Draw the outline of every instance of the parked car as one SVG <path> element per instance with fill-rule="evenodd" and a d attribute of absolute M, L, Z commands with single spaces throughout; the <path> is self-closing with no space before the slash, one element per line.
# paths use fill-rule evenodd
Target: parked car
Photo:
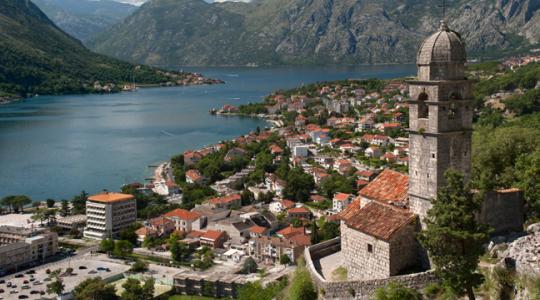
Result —
<path fill-rule="evenodd" d="M 18 299 L 27 299 L 30 298 L 26 295 L 20 295 L 19 294 Z"/>
<path fill-rule="evenodd" d="M 16 294 L 19 292 L 17 290 L 14 290 L 10 291 L 10 294 Z"/>
<path fill-rule="evenodd" d="M 15 275 L 15 278 L 20 278 L 24 277 L 24 274 L 19 274 Z"/>
<path fill-rule="evenodd" d="M 27 284 L 30 282 L 28 280 L 24 280 L 23 283 L 23 284 Z"/>
<path fill-rule="evenodd" d="M 30 289 L 30 286 L 26 285 L 24 285 L 20 288 L 23 289 Z"/>
<path fill-rule="evenodd" d="M 5 291 L 2 289 L 0 289 L 0 293 L 4 293 Z"/>
<path fill-rule="evenodd" d="M 5 282 L 6 281 L 2 279 L 1 281 L 0 279 L 0 284 L 4 284 Z"/>
<path fill-rule="evenodd" d="M 85 266 L 79 266 L 79 270 L 84 270 L 88 268 Z"/>
<path fill-rule="evenodd" d="M 32 269 L 27 271 L 26 270 L 25 274 L 35 274 L 36 272 L 36 271 Z"/>

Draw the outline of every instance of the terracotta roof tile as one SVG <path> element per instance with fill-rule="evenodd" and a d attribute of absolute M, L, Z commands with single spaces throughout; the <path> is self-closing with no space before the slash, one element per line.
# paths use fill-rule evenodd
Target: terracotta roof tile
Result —
<path fill-rule="evenodd" d="M 264 234 L 268 229 L 265 227 L 255 225 L 249 228 L 250 233 L 251 232 L 257 234 Z"/>
<path fill-rule="evenodd" d="M 289 238 L 295 235 L 300 234 L 305 234 L 305 228 L 303 227 L 296 227 L 290 226 L 276 232 L 276 234 L 280 235 L 286 238 Z"/>
<path fill-rule="evenodd" d="M 88 197 L 88 200 L 96 202 L 107 203 L 111 203 L 125 201 L 129 200 L 134 199 L 134 196 L 129 194 L 118 193 L 114 192 L 104 192 L 104 193 L 93 195 Z"/>
<path fill-rule="evenodd" d="M 215 198 L 210 199 L 209 202 L 212 204 L 227 204 L 232 202 L 237 201 L 241 199 L 241 195 L 237 194 L 231 194 L 233 195 L 228 195 L 223 197 Z"/>
<path fill-rule="evenodd" d="M 214 241 L 226 234 L 224 231 L 221 231 L 209 230 L 207 231 L 199 238 L 204 239 Z"/>
<path fill-rule="evenodd" d="M 197 219 L 201 216 L 199 213 L 193 212 L 187 210 L 181 209 L 176 209 L 174 210 L 169 212 L 164 215 L 166 217 L 170 218 L 174 217 L 179 219 L 193 221 Z"/>
<path fill-rule="evenodd" d="M 359 194 L 364 197 L 373 200 L 391 204 L 392 203 L 397 203 L 406 204 L 408 189 L 408 176 L 404 174 L 388 169 L 386 169 L 364 188 L 360 190 Z"/>
<path fill-rule="evenodd" d="M 352 210 L 348 212 L 348 217 L 344 220 L 347 226 L 374 237 L 387 241 L 391 239 L 393 235 L 401 229 L 415 220 L 416 216 L 411 212 L 398 208 L 375 202 L 370 202 L 363 208 L 356 210 L 356 214 L 352 214 Z"/>

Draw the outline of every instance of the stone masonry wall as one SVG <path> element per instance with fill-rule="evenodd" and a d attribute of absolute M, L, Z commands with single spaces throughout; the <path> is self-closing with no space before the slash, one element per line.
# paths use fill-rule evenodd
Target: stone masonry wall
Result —
<path fill-rule="evenodd" d="M 345 263 L 348 271 L 348 279 L 360 280 L 385 278 L 390 276 L 390 245 L 386 242 L 375 238 L 350 228 L 342 222 L 341 226 L 342 246 L 343 257 L 347 258 Z M 368 249 L 368 245 L 371 245 L 371 253 Z"/>
<path fill-rule="evenodd" d="M 400 276 L 391 277 L 382 279 L 359 280 L 339 282 L 328 282 L 320 275 L 315 266 L 314 260 L 327 255 L 328 249 L 337 249 L 340 242 L 340 239 L 334 239 L 306 248 L 304 254 L 307 267 L 311 275 L 313 282 L 317 286 L 320 297 L 324 299 L 357 300 L 365 300 L 372 299 L 375 292 L 378 288 L 385 287 L 391 282 L 395 282 L 414 289 L 420 290 L 431 283 L 437 282 L 435 275 L 431 272 L 426 272 Z"/>

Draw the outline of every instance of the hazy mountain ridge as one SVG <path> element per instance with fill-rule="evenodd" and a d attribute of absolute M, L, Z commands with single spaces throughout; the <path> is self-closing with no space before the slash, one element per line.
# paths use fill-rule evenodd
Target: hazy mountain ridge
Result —
<path fill-rule="evenodd" d="M 419 42 L 437 27 L 441 12 L 438 1 L 416 0 L 258 0 L 248 3 L 219 3 L 209 4 L 201 0 L 153 0 L 143 6 L 123 22 L 100 35 L 90 43 L 91 47 L 100 52 L 128 60 L 163 66 L 180 65 L 212 65 L 333 64 L 390 63 L 413 62 Z M 471 53 L 492 56 L 493 52 L 510 51 L 522 51 L 540 42 L 540 0 L 474 0 L 470 1 L 456 1 L 449 10 L 448 19 L 451 27 L 462 33 Z"/>
<path fill-rule="evenodd" d="M 121 3 L 115 1 L 109 0 L 32 0 L 53 22 L 66 32 L 84 42 L 93 36 L 103 31 L 112 25 L 120 22 L 135 11 L 137 7 L 133 5 Z"/>

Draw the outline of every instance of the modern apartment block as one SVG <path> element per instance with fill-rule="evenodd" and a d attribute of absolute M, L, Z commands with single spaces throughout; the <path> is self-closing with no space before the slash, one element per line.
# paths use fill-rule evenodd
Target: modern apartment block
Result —
<path fill-rule="evenodd" d="M 21 267 L 27 266 L 33 263 L 43 263 L 47 258 L 56 254 L 58 249 L 58 237 L 56 233 L 52 232 L 48 232 L 44 229 L 28 229 L 20 227 L 8 226 L 0 226 L 0 274 L 6 271 L 16 270 Z"/>
<path fill-rule="evenodd" d="M 103 239 L 117 236 L 121 230 L 129 226 L 135 222 L 137 217 L 137 212 L 136 201 L 133 195 L 127 194 L 109 192 L 105 192 L 100 194 L 94 195 L 89 197 L 86 206 L 87 223 L 84 232 L 84 237 L 95 239 Z"/>

